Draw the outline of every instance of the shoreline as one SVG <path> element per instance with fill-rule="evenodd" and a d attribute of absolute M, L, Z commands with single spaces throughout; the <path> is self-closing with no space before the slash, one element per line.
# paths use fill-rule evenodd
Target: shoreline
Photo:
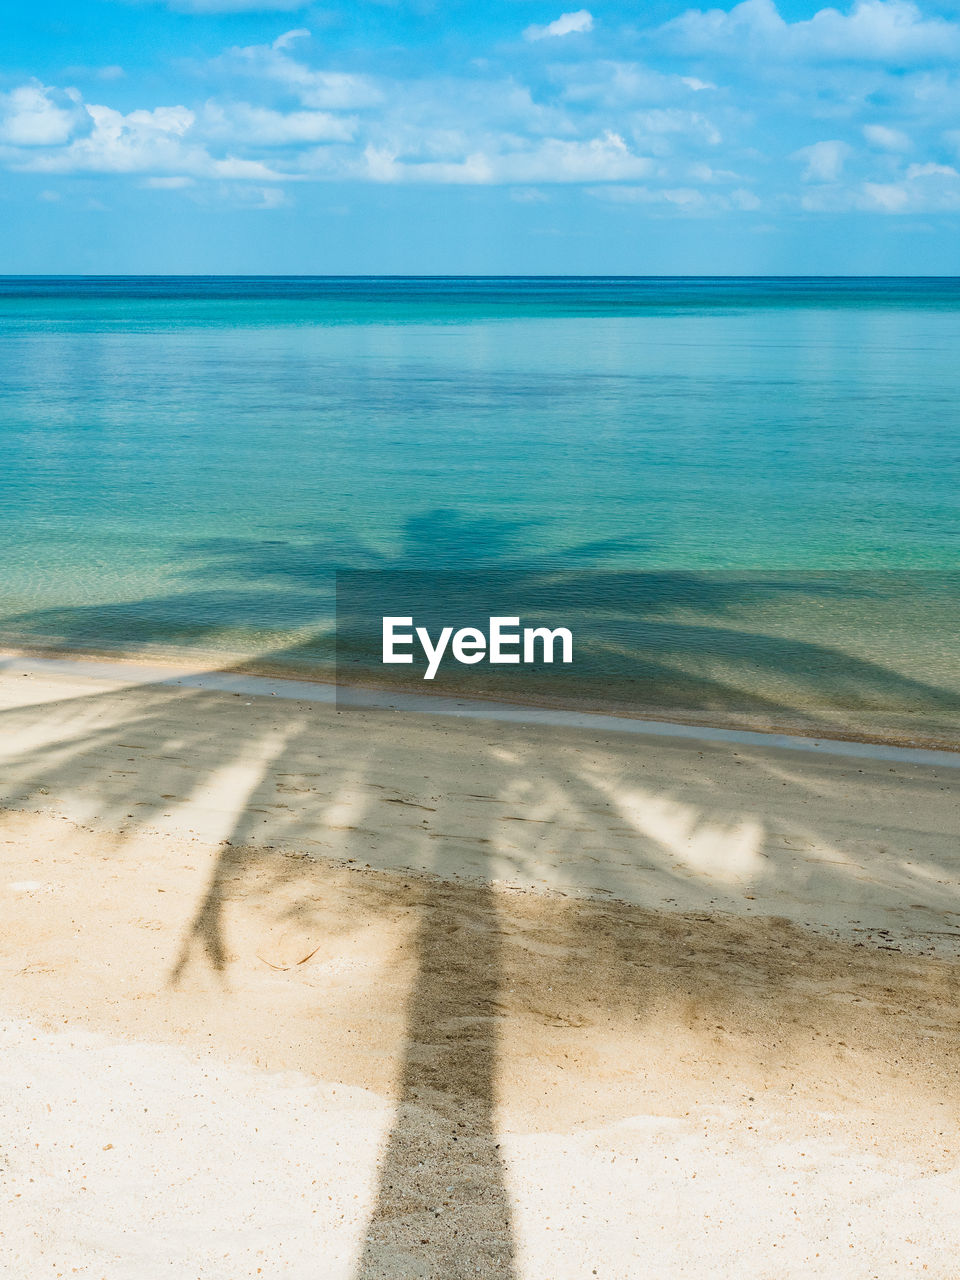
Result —
<path fill-rule="evenodd" d="M 960 768 L 960 742 L 951 747 L 935 739 L 842 735 L 834 728 L 799 732 L 773 724 L 763 727 L 740 727 L 708 721 L 662 718 L 655 714 L 626 714 L 613 706 L 581 709 L 567 702 L 507 701 L 491 695 L 477 694 L 469 696 L 358 683 L 340 685 L 335 680 L 256 669 L 255 663 L 205 665 L 215 655 L 195 653 L 193 661 L 176 662 L 144 655 L 109 656 L 88 651 L 44 650 L 5 645 L 0 651 L 1 673 L 26 675 L 63 674 L 96 680 L 125 681 L 137 672 L 147 683 L 209 689 L 227 693 L 269 696 L 346 708 L 391 710 L 411 714 L 603 732 L 644 737 L 694 741 L 807 752 L 850 758 Z"/>
<path fill-rule="evenodd" d="M 492 704 L 403 698 L 227 672 L 11 658 L 0 660 L 0 756 L 4 763 L 0 804 L 6 811 L 44 812 L 128 837 L 141 830 L 229 851 L 251 846 L 334 863 L 628 902 L 659 910 L 779 917 L 852 940 L 957 954 L 956 844 L 958 753 L 751 735 Z"/>

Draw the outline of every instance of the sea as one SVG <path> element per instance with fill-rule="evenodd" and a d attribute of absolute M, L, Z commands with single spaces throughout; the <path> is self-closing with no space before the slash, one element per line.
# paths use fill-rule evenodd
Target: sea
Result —
<path fill-rule="evenodd" d="M 960 280 L 927 278 L 528 278 L 6 277 L 0 283 L 0 643 L 14 649 L 172 658 L 354 683 L 422 682 L 422 672 L 381 666 L 377 625 L 385 612 L 437 625 L 474 625 L 495 614 L 572 629 L 575 661 L 510 668 L 446 663 L 430 690 L 708 722 L 960 747 Z"/>

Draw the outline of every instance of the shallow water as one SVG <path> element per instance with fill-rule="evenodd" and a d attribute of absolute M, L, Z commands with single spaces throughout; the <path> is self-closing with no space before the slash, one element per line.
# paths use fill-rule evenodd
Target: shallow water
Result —
<path fill-rule="evenodd" d="M 0 281 L 0 378 L 5 390 L 0 431 L 0 632 L 11 643 L 166 652 L 186 647 L 283 669 L 323 672 L 334 658 L 334 571 L 341 571 L 340 663 L 354 679 L 377 673 L 369 620 L 385 597 L 460 624 L 499 610 L 575 626 L 578 657 L 570 670 L 444 669 L 448 687 L 771 724 L 813 723 L 842 732 L 954 740 L 959 719 L 960 517 L 960 282 L 915 280 L 10 280 Z"/>

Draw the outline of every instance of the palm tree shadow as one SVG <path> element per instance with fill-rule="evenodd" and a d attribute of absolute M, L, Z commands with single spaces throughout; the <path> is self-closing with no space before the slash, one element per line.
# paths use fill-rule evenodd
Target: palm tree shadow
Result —
<path fill-rule="evenodd" d="M 484 884 L 468 918 L 451 927 L 447 897 L 440 882 L 427 887 L 416 942 L 417 979 L 407 1010 L 408 1036 L 401 1069 L 395 1122 L 380 1163 L 377 1195 L 355 1277 L 362 1280 L 428 1276 L 453 1280 L 480 1275 L 496 1280 L 508 1280 L 515 1275 L 511 1208 L 495 1125 L 495 1100 L 501 948 L 494 889 Z"/>
<path fill-rule="evenodd" d="M 455 1280 L 469 1276 L 511 1279 L 515 1273 L 515 1246 L 510 1202 L 495 1120 L 502 946 L 497 904 L 488 864 L 480 866 L 480 885 L 469 909 L 456 908 L 441 879 L 429 882 L 423 890 L 414 950 L 416 971 L 406 1011 L 406 1039 L 399 1071 L 396 1117 L 379 1166 L 376 1196 L 355 1280 L 402 1280 L 405 1276 Z M 330 567 L 356 568 L 390 577 L 420 574 L 439 559 L 456 563 L 470 546 L 478 550 L 465 562 L 478 575 L 518 574 L 548 577 L 554 606 L 594 612 L 605 673 L 614 659 L 622 620 L 609 617 L 610 598 L 634 600 L 627 622 L 657 628 L 659 607 L 675 598 L 678 582 L 693 592 L 698 611 L 722 619 L 749 592 L 792 591 L 790 582 L 777 584 L 627 573 L 615 581 L 592 570 L 607 550 L 600 544 L 585 544 L 572 555 L 532 558 L 520 548 L 523 528 L 462 520 L 442 511 L 410 521 L 401 553 L 390 558 L 358 544 L 346 555 L 343 546 L 317 542 L 305 550 L 252 542 L 202 548 L 208 564 L 195 572 L 210 584 L 200 599 L 178 600 L 182 607 L 204 606 L 206 618 L 217 619 L 247 607 L 252 627 L 259 623 L 260 591 L 267 598 L 278 582 L 301 591 L 304 619 L 329 595 Z M 185 933 L 170 979 L 180 982 L 189 964 L 199 956 L 222 978 L 229 964 L 221 920 L 231 881 L 253 857 L 245 842 L 246 819 L 259 800 L 254 787 L 223 845 L 209 884 Z M 860 660 L 848 660 L 824 646 L 773 640 L 763 651 L 762 660 L 772 670 L 788 659 L 804 667 L 831 659 L 845 685 L 858 694 L 912 700 L 941 694 Z M 74 610 L 35 619 L 38 627 L 59 631 L 66 641 L 94 633 L 103 622 L 103 610 Z M 133 615 L 141 619 L 145 638 L 164 629 L 168 601 L 159 600 L 152 615 L 122 610 L 116 622 L 127 636 Z M 668 644 L 679 625 L 647 664 L 652 684 L 671 676 Z M 163 698 L 156 708 L 145 698 L 140 726 L 163 733 Z M 278 666 L 313 656 L 312 641 L 275 651 Z M 717 642 L 717 628 L 700 627 L 699 643 L 705 648 Z M 240 756 L 237 743 L 221 747 L 221 764 Z M 98 739 L 86 742 L 89 767 L 97 767 Z M 280 751 L 281 762 L 297 752 L 296 734 Z M 573 563 L 578 571 L 558 586 L 549 575 L 568 571 Z M 706 694 L 719 691 L 719 677 L 701 681 Z M 461 590 L 476 596 L 476 582 L 468 577 Z M 295 815 L 286 831 L 292 841 L 298 836 Z M 744 631 L 723 631 L 743 646 Z M 363 834 L 351 835 L 355 848 L 363 852 Z M 637 661 L 632 651 L 621 659 L 627 668 Z M 230 577 L 244 584 L 238 595 Z"/>
<path fill-rule="evenodd" d="M 221 983 L 225 983 L 229 957 L 224 941 L 223 914 L 229 895 L 229 882 L 238 873 L 247 869 L 250 851 L 227 840 L 222 849 L 206 891 L 182 939 L 176 960 L 170 970 L 168 982 L 171 987 L 179 986 L 198 951 L 205 957 L 213 974 Z"/>

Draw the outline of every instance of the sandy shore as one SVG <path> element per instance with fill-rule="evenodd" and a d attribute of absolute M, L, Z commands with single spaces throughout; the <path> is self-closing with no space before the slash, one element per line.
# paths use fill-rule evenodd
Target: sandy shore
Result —
<path fill-rule="evenodd" d="M 132 1277 L 520 1277 L 939 1276 L 957 1276 L 960 875 L 958 772 L 950 763 L 836 754 L 772 745 L 400 712 L 161 682 L 132 667 L 124 673 L 8 664 L 0 677 L 2 993 L 0 1191 L 6 1201 L 0 1256 L 5 1276 Z"/>

